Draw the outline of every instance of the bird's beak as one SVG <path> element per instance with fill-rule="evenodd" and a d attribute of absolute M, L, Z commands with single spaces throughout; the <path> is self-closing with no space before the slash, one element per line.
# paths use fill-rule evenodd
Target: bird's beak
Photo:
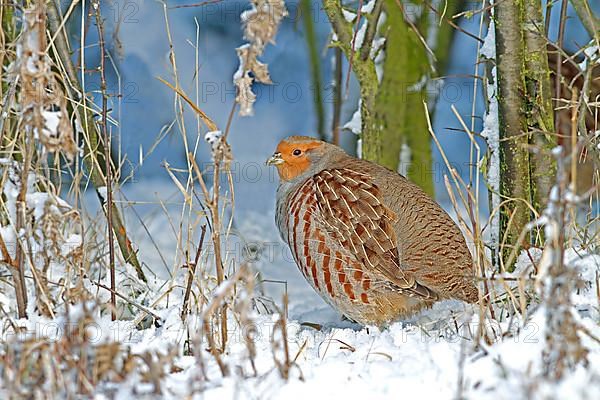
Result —
<path fill-rule="evenodd" d="M 266 161 L 266 165 L 271 166 L 278 165 L 284 163 L 284 159 L 281 157 L 281 153 L 277 152 L 276 152 Z"/>

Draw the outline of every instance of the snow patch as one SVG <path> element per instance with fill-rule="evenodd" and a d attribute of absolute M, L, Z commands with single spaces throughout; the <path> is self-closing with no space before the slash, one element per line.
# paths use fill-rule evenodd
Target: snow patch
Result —
<path fill-rule="evenodd" d="M 376 3 L 376 0 L 371 0 L 369 1 L 361 7 L 361 14 L 368 14 L 372 13 Z"/>
<path fill-rule="evenodd" d="M 59 111 L 42 111 L 42 115 L 45 121 L 44 132 L 45 135 L 51 137 L 57 137 L 59 134 L 58 130 L 61 116 L 62 113 Z"/>
<path fill-rule="evenodd" d="M 583 48 L 584 58 L 582 62 L 578 64 L 581 71 L 586 71 L 588 63 L 590 60 L 592 65 L 596 65 L 600 64 L 600 51 L 594 40 L 592 40 L 587 46 Z"/>
<path fill-rule="evenodd" d="M 488 170 L 486 176 L 491 192 L 491 205 L 493 214 L 490 223 L 490 242 L 494 245 L 499 242 L 499 227 L 500 221 L 498 209 L 500 204 L 500 133 L 497 80 L 497 70 L 495 65 L 491 71 L 491 77 L 487 82 L 488 109 L 484 116 L 483 127 L 481 134 L 486 140 L 488 148 L 489 154 Z M 492 18 L 488 27 L 488 31 L 480 51 L 481 56 L 490 60 L 495 60 L 496 56 L 496 49 L 495 26 Z"/>
<path fill-rule="evenodd" d="M 412 153 L 410 147 L 406 143 L 402 143 L 401 150 L 399 156 L 398 173 L 405 177 L 408 175 L 408 171 L 412 162 Z"/>
<path fill-rule="evenodd" d="M 365 20 L 362 24 L 359 29 L 356 33 L 354 39 L 354 44 L 353 48 L 356 52 L 356 50 L 361 48 L 363 44 L 368 24 L 368 22 L 365 18 Z"/>
<path fill-rule="evenodd" d="M 218 130 L 214 131 L 210 131 L 206 133 L 204 138 L 206 142 L 207 142 L 212 145 L 213 145 L 218 142 L 221 138 L 223 136 L 222 131 Z"/>
<path fill-rule="evenodd" d="M 350 11 L 343 8 L 342 9 L 342 13 L 344 17 L 347 22 L 353 22 L 356 18 L 356 13 Z"/>
<path fill-rule="evenodd" d="M 362 129 L 361 105 L 361 100 L 359 98 L 358 106 L 357 110 L 353 113 L 351 120 L 347 122 L 343 125 L 343 129 L 347 129 L 351 131 L 352 133 L 357 134 L 357 135 L 361 133 Z"/>
<path fill-rule="evenodd" d="M 98 186 L 96 190 L 98 194 L 102 199 L 103 202 L 106 202 L 108 197 L 107 196 L 107 187 L 105 186 Z"/>

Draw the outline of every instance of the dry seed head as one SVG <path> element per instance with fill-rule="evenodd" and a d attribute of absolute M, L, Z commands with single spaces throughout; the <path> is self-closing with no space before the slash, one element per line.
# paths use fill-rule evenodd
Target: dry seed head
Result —
<path fill-rule="evenodd" d="M 241 16 L 244 27 L 244 38 L 250 42 L 236 49 L 240 62 L 239 68 L 234 75 L 233 80 L 237 90 L 236 101 L 240 106 L 240 115 L 249 116 L 253 114 L 253 107 L 256 97 L 252 90 L 252 84 L 255 80 L 269 85 L 271 81 L 268 71 L 268 65 L 257 60 L 262 54 L 267 43 L 274 43 L 274 39 L 281 21 L 288 14 L 283 0 L 252 0 L 252 9 L 244 12 Z M 253 77 L 249 76 L 252 71 Z"/>

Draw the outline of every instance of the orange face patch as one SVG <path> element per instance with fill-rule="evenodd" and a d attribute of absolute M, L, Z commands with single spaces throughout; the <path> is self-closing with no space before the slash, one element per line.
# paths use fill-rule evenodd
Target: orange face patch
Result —
<path fill-rule="evenodd" d="M 281 154 L 281 158 L 285 161 L 282 163 L 277 165 L 278 172 L 281 179 L 288 181 L 300 175 L 308 169 L 310 165 L 310 160 L 308 157 L 307 152 L 321 146 L 322 142 L 316 141 L 290 142 L 285 140 L 280 142 L 277 148 L 277 152 Z"/>

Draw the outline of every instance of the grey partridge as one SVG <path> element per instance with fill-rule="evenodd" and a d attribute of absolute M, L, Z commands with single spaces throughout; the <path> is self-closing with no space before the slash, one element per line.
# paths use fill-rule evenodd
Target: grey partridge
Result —
<path fill-rule="evenodd" d="M 339 147 L 310 137 L 292 136 L 280 142 L 275 153 L 266 163 L 277 167 L 280 179 L 277 195 L 276 223 L 283 239 L 289 246 L 299 268 L 308 282 L 323 299 L 345 316 L 361 324 L 383 326 L 398 319 L 409 316 L 439 300 L 452 298 L 470 302 L 478 301 L 478 291 L 474 283 L 472 259 L 462 234 L 454 222 L 440 206 L 416 185 L 397 173 L 371 162 L 351 157 Z"/>

